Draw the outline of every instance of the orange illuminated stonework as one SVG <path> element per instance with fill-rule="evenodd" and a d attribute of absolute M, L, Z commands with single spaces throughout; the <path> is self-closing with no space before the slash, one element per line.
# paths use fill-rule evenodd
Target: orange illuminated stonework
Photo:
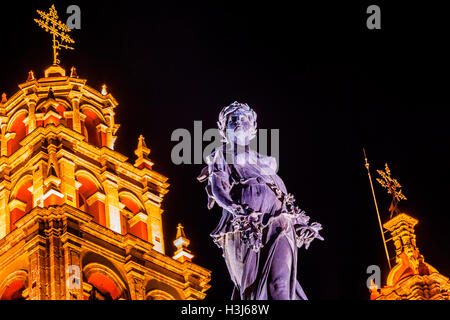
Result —
<path fill-rule="evenodd" d="M 119 125 L 115 123 L 115 109 L 118 103 L 105 87 L 100 92 L 86 85 L 86 80 L 78 77 L 74 67 L 67 76 L 65 70 L 56 64 L 45 70 L 45 77 L 38 79 L 30 72 L 26 82 L 19 85 L 20 90 L 8 99 L 3 95 L 0 104 L 0 143 L 0 299 L 56 300 L 65 299 L 129 299 L 133 300 L 154 299 L 204 299 L 211 272 L 191 262 L 192 255 L 186 247 L 189 242 L 182 231 L 177 252 L 173 258 L 165 254 L 161 204 L 168 189 L 167 178 L 152 169 L 153 164 L 148 157 L 150 151 L 141 135 L 135 153 L 137 157 L 134 163 L 127 162 L 127 157 L 114 150 Z"/>
<path fill-rule="evenodd" d="M 379 290 L 375 286 L 371 288 L 371 300 L 450 300 L 450 282 L 448 278 L 439 273 L 437 269 L 425 262 L 416 245 L 416 237 L 414 231 L 414 227 L 419 221 L 403 213 L 395 216 L 390 220 L 384 224 L 384 228 L 390 232 L 395 249 L 395 254 L 396 264 L 391 270 L 388 276 L 386 285 Z"/>

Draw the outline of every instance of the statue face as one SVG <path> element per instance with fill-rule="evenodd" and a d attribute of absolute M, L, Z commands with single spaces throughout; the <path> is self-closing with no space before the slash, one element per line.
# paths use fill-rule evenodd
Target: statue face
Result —
<path fill-rule="evenodd" d="M 229 114 L 227 122 L 226 131 L 227 138 L 230 143 L 235 143 L 242 146 L 248 145 L 251 137 L 251 132 L 252 126 L 248 118 L 241 110 L 237 109 L 233 113 Z"/>

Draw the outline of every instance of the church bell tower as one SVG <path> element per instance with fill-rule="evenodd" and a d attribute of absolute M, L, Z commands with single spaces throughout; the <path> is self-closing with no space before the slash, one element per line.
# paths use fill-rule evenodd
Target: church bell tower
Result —
<path fill-rule="evenodd" d="M 105 299 L 128 299 L 132 300 L 155 299 L 204 299 L 211 272 L 195 264 L 184 256 L 172 258 L 165 252 L 161 205 L 168 188 L 167 178 L 153 169 L 153 163 L 149 158 L 150 151 L 141 135 L 137 142 L 135 163 L 129 162 L 127 157 L 114 150 L 119 126 L 116 122 L 115 113 L 118 103 L 105 86 L 99 91 L 87 85 L 87 80 L 79 77 L 73 66 L 67 74 L 58 61 L 46 69 L 43 77 L 39 78 L 31 71 L 16 93 L 9 97 L 3 94 L 0 105 L 0 299 L 60 300 Z"/>

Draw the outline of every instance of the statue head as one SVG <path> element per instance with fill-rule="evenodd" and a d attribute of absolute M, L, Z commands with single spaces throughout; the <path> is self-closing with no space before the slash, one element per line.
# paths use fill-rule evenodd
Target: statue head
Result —
<path fill-rule="evenodd" d="M 242 146 L 248 145 L 250 141 L 255 137 L 257 125 L 256 121 L 257 117 L 256 113 L 247 104 L 239 103 L 236 101 L 222 109 L 219 115 L 218 128 L 224 142 L 231 143 L 235 143 Z"/>

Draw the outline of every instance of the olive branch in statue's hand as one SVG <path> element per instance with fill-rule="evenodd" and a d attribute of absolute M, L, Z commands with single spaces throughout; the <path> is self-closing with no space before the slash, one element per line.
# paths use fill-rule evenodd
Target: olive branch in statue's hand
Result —
<path fill-rule="evenodd" d="M 228 210 L 230 212 L 234 215 L 232 216 L 243 215 L 249 215 L 254 212 L 253 211 L 247 204 L 240 205 L 242 204 L 233 203 Z"/>
<path fill-rule="evenodd" d="M 295 216 L 298 223 L 294 225 L 296 236 L 297 247 L 300 248 L 304 245 L 306 250 L 314 239 L 318 239 L 323 241 L 325 239 L 318 233 L 322 228 L 321 224 L 317 222 L 314 222 L 309 225 L 310 217 L 306 215 L 305 211 L 304 211 L 295 205 L 295 197 L 290 193 L 283 196 L 283 210 Z"/>
<path fill-rule="evenodd" d="M 310 244 L 314 239 L 318 239 L 323 241 L 324 239 L 319 233 L 319 231 L 323 229 L 322 228 L 321 224 L 317 222 L 313 222 L 310 226 L 306 225 L 298 224 L 294 225 L 294 226 L 296 233 L 297 246 L 299 249 L 303 245 L 305 245 L 305 249 L 308 249 Z"/>

